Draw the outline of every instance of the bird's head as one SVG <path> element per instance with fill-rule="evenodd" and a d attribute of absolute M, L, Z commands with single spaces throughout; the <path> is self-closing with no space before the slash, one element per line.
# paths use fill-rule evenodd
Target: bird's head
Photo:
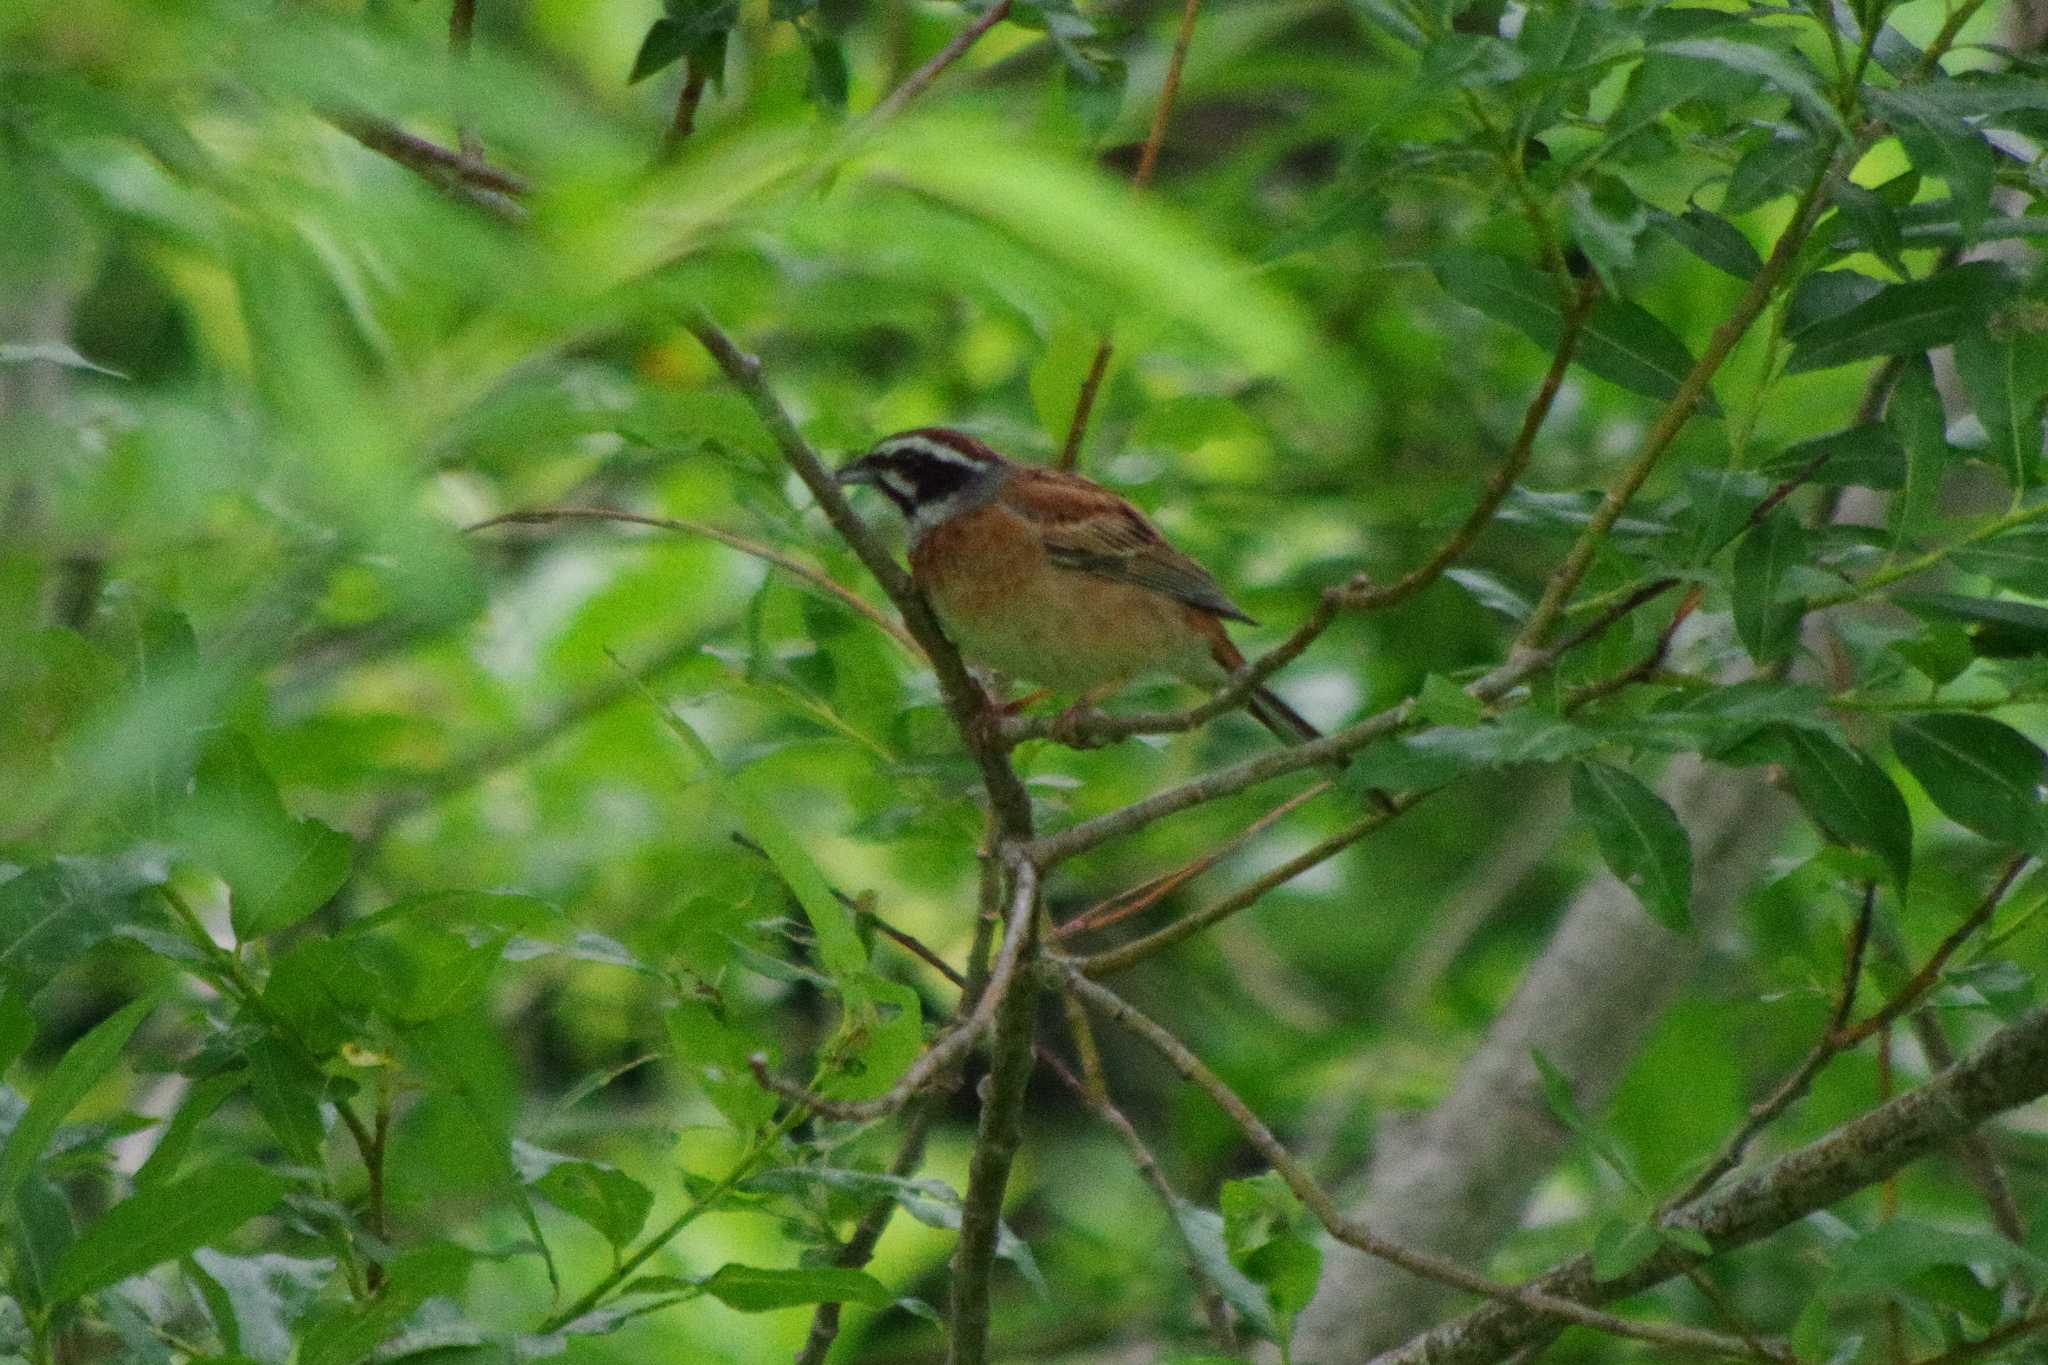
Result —
<path fill-rule="evenodd" d="M 980 440 L 949 428 L 929 427 L 901 432 L 879 441 L 868 453 L 840 468 L 835 476 L 842 485 L 867 484 L 879 488 L 898 508 L 918 533 L 954 515 L 978 505 L 991 496 L 1009 468 L 1009 462 Z"/>

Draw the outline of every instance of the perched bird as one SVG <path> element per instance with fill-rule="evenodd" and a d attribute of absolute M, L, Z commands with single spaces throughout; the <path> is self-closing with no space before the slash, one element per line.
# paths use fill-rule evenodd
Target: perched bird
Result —
<path fill-rule="evenodd" d="M 971 435 L 931 426 L 889 436 L 836 473 L 839 483 L 874 485 L 895 504 L 909 522 L 911 572 L 953 642 L 970 662 L 1080 698 L 1056 723 L 1055 733 L 1070 736 L 1088 707 L 1142 675 L 1162 673 L 1214 690 L 1246 662 L 1225 631 L 1225 620 L 1250 621 L 1204 568 L 1172 546 L 1131 503 L 1100 485 L 1074 474 L 1010 461 Z M 1261 723 L 1289 744 L 1316 737 L 1320 732 L 1276 695 L 1262 686 L 1249 695 L 1246 706 Z"/>

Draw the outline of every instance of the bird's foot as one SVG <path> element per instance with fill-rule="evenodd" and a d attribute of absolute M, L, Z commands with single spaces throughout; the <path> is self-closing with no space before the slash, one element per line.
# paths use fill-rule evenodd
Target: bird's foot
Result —
<path fill-rule="evenodd" d="M 1101 747 L 1108 741 L 1091 733 L 1094 724 L 1105 717 L 1090 697 L 1083 697 L 1054 716 L 1047 735 L 1054 741 L 1075 749 L 1088 749 Z"/>

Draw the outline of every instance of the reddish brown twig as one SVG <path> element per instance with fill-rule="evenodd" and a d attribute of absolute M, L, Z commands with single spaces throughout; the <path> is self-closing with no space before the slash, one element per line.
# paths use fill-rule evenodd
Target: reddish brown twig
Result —
<path fill-rule="evenodd" d="M 694 131 L 696 115 L 708 82 L 708 68 L 693 55 L 684 59 L 684 80 L 679 90 L 670 126 L 663 143 L 663 155 L 672 155 Z"/>
<path fill-rule="evenodd" d="M 1180 84 L 1201 0 L 1186 0 L 1151 122 L 1132 181 L 1134 190 L 1143 191 L 1153 178 Z M 1102 383 L 1113 354 L 1113 342 L 1107 333 L 1101 338 L 1077 397 L 1076 406 L 1056 464 L 1061 469 L 1073 469 L 1078 462 L 1080 448 Z"/>
<path fill-rule="evenodd" d="M 1222 861 L 1292 811 L 1330 790 L 1334 784 L 1326 779 L 1283 801 L 1222 843 L 1189 862 L 1109 898 L 1060 925 L 1054 936 L 1061 939 L 1104 928 L 1144 912 L 1193 878 Z"/>

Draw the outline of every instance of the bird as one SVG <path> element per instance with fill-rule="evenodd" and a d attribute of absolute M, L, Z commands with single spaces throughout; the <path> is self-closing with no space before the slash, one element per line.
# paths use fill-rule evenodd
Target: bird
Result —
<path fill-rule="evenodd" d="M 932 425 L 891 434 L 835 473 L 838 484 L 874 486 L 894 504 L 908 523 L 912 578 L 962 657 L 995 673 L 1080 697 L 1054 721 L 1053 737 L 1074 744 L 1093 705 L 1144 675 L 1165 674 L 1211 690 L 1225 686 L 1247 661 L 1225 630 L 1229 620 L 1255 624 L 1200 564 L 1174 547 L 1130 501 L 1080 475 L 1011 460 L 970 434 Z M 1320 730 L 1263 685 L 1248 693 L 1245 707 L 1262 724 L 1289 745 L 1320 737 Z"/>

